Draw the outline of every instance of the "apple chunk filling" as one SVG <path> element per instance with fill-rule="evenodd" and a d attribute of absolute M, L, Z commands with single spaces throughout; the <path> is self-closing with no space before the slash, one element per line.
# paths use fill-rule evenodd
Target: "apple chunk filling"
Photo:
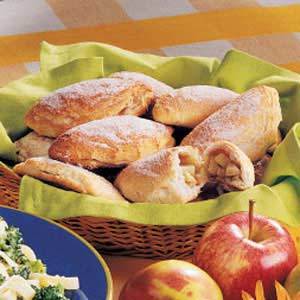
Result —
<path fill-rule="evenodd" d="M 178 158 L 179 156 L 180 163 L 180 167 L 186 184 L 190 186 L 194 186 L 199 185 L 201 181 L 200 176 L 201 178 L 201 166 L 199 162 L 199 158 L 193 157 L 191 154 L 187 153 L 179 153 Z"/>
<path fill-rule="evenodd" d="M 253 164 L 247 155 L 237 146 L 227 141 L 218 141 L 208 146 L 204 153 L 205 170 L 209 182 L 216 186 L 218 192 L 222 193 L 225 191 L 244 190 L 253 186 L 254 184 L 254 168 Z"/>
<path fill-rule="evenodd" d="M 208 176 L 211 180 L 222 184 L 223 187 L 227 190 L 232 190 L 233 187 L 238 189 L 241 184 L 242 180 L 241 175 L 241 170 L 239 165 L 236 161 L 232 160 L 228 154 L 224 152 L 218 152 L 212 153 L 210 155 L 207 170 Z"/>

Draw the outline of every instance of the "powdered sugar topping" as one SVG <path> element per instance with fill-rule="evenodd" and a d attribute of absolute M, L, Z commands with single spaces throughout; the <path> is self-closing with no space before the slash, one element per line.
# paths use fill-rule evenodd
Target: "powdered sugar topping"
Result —
<path fill-rule="evenodd" d="M 93 98 L 99 100 L 99 98 L 109 97 L 117 94 L 128 88 L 133 85 L 133 82 L 128 81 L 116 78 L 103 78 L 101 79 L 96 79 L 84 81 L 67 86 L 63 88 L 57 90 L 53 93 L 47 96 L 42 98 L 38 105 L 42 105 L 56 110 L 69 105 L 69 101 L 74 101 L 85 100 L 90 103 Z"/>
<path fill-rule="evenodd" d="M 190 135 L 194 135 L 194 146 L 202 146 L 206 143 L 216 139 L 220 140 L 221 139 L 231 141 L 237 137 L 245 136 L 244 131 L 249 129 L 249 122 L 251 122 L 256 114 L 265 114 L 267 108 L 262 103 L 264 97 L 260 91 L 256 89 L 252 89 L 213 114 L 196 127 Z M 248 122 L 241 122 L 240 119 L 248 119 Z M 236 125 L 240 123 L 240 127 Z"/>
<path fill-rule="evenodd" d="M 154 96 L 160 96 L 164 94 L 172 93 L 173 89 L 173 88 L 164 83 L 144 74 L 140 73 L 124 71 L 120 72 L 118 72 L 111 75 L 111 78 L 119 78 L 127 80 L 132 80 L 136 82 L 140 82 L 151 88 L 154 94 Z"/>
<path fill-rule="evenodd" d="M 182 97 L 186 99 L 190 99 L 197 102 L 198 101 L 206 100 L 220 102 L 218 101 L 225 100 L 233 99 L 238 98 L 239 94 L 227 89 L 211 86 L 203 85 L 196 85 L 194 86 L 189 86 L 185 87 L 175 90 L 174 96 Z"/>
<path fill-rule="evenodd" d="M 168 130 L 172 131 L 166 126 L 156 122 L 133 116 L 127 115 L 122 116 L 116 116 L 110 117 L 100 120 L 95 120 L 73 128 L 65 133 L 69 135 L 75 134 L 79 136 L 88 137 L 94 138 L 100 137 L 108 143 L 113 145 L 117 145 L 121 143 L 126 143 L 134 137 L 140 138 L 147 137 L 154 137 L 161 134 L 166 134 Z"/>

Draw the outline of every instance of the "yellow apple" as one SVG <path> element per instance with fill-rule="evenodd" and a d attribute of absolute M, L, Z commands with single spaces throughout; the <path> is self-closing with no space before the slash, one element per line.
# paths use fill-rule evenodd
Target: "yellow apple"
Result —
<path fill-rule="evenodd" d="M 200 300 L 221 300 L 223 299 L 221 291 L 215 281 L 205 272 L 193 264 L 184 261 L 176 260 L 168 260 L 155 263 L 133 275 L 125 285 L 120 295 L 119 300 Z"/>

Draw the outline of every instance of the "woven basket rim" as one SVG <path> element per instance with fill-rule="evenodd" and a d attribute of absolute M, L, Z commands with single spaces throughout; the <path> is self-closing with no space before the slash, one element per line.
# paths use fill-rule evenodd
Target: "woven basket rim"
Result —
<path fill-rule="evenodd" d="M 233 211 L 224 210 L 220 198 L 225 203 L 232 200 L 233 194 L 231 193 L 226 194 L 216 199 L 194 202 L 186 204 L 160 204 L 138 203 L 126 203 L 121 205 L 109 203 L 101 203 L 93 204 L 93 210 L 91 214 L 73 214 L 65 215 L 61 217 L 53 216 L 51 209 L 48 203 L 48 210 L 43 209 L 43 213 L 32 211 L 30 207 L 18 206 L 22 210 L 30 212 L 52 219 L 59 220 L 75 217 L 92 217 L 109 220 L 115 220 L 142 226 L 173 226 L 178 228 L 190 226 L 203 225 L 213 221 L 228 214 L 243 211 L 248 211 L 248 201 L 240 201 L 241 191 L 236 193 L 238 203 L 244 204 Z M 25 185 L 23 181 L 30 181 L 25 184 L 30 187 L 30 197 L 38 198 L 38 194 L 34 196 L 34 192 L 38 191 L 44 194 L 55 190 L 55 195 L 60 198 L 67 197 L 73 198 L 75 194 L 78 198 L 78 193 L 73 192 L 54 187 L 43 182 L 25 175 L 21 182 L 21 191 L 27 195 L 26 191 L 22 191 Z M 274 196 L 270 188 L 265 185 L 257 185 L 253 188 L 259 192 L 263 192 L 269 197 L 261 199 L 257 199 L 257 203 L 264 203 L 269 206 L 270 197 Z M 214 216 L 207 217 L 205 212 L 206 219 L 199 221 L 199 216 L 201 219 L 202 208 L 210 203 L 210 209 Z M 293 226 L 298 224 L 292 224 L 273 215 L 262 213 L 272 218 Z M 174 211 L 181 214 L 175 220 L 171 218 Z M 92 196 L 80 194 L 80 198 L 84 200 L 88 197 L 96 198 Z M 4 168 L 10 173 L 13 173 L 11 169 Z M 135 214 L 132 217 L 130 214 L 133 209 Z M 278 202 L 277 205 L 284 205 L 280 202 Z M 191 210 L 194 218 L 191 218 Z M 156 219 L 152 216 L 156 213 Z M 219 209 L 216 214 L 216 207 Z M 261 213 L 258 209 L 256 213 Z M 3 168 L 0 163 L 0 169 Z M 0 182 L 2 177 L 4 176 L 0 176 Z M 248 190 L 245 195 L 250 192 Z M 39 200 L 36 204 L 39 205 Z M 26 204 L 26 197 L 24 201 Z M 14 187 L 17 189 L 20 187 Z"/>

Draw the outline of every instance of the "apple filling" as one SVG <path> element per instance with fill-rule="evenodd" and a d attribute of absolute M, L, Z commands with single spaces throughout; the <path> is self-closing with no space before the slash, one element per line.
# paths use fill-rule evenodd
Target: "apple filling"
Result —
<path fill-rule="evenodd" d="M 184 153 L 179 153 L 180 167 L 186 184 L 192 187 L 200 184 L 202 176 L 201 175 L 201 164 L 198 157 L 194 157 L 191 153 L 186 153 L 182 152 Z"/>
<path fill-rule="evenodd" d="M 218 151 L 219 152 L 211 153 L 207 166 L 207 170 L 208 176 L 212 181 L 220 183 L 224 188 L 226 190 L 232 190 L 232 188 L 237 189 L 242 185 L 241 170 L 239 164 L 231 159 L 227 153 Z"/>

